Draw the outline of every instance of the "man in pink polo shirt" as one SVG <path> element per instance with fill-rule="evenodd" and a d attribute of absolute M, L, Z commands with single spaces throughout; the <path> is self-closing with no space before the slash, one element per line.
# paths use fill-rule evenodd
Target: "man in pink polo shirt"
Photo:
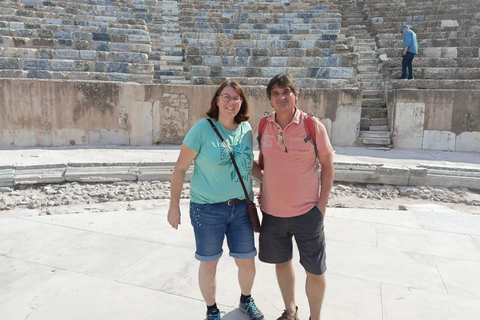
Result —
<path fill-rule="evenodd" d="M 305 142 L 307 132 L 305 120 L 308 115 L 296 107 L 300 88 L 289 74 L 280 74 L 271 79 L 267 87 L 267 94 L 274 111 L 268 118 L 261 136 L 259 163 L 264 165 L 263 177 L 259 177 L 263 184 L 260 202 L 263 214 L 262 227 L 259 242 L 259 259 L 264 262 L 276 264 L 277 278 L 285 306 L 285 311 L 278 320 L 298 320 L 298 309 L 295 302 L 295 276 L 292 264 L 292 237 L 294 237 L 300 254 L 300 261 L 306 272 L 306 292 L 309 303 L 311 320 L 319 320 L 325 288 L 325 277 L 326 265 L 324 228 L 323 223 L 330 192 L 334 178 L 333 149 L 327 135 L 325 127 L 319 119 L 314 118 L 318 159 L 315 154 L 314 147 L 311 141 Z M 320 181 L 318 175 L 318 161 L 321 168 Z"/>

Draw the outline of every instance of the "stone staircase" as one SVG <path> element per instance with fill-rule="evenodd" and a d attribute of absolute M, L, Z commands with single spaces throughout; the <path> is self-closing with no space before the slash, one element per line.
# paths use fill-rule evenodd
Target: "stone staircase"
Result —
<path fill-rule="evenodd" d="M 361 9 L 363 3 L 359 1 L 357 6 L 350 6 L 348 0 L 340 1 L 342 8 L 342 27 L 347 37 L 355 37 L 355 41 L 354 52 L 358 54 L 357 73 L 358 81 L 363 93 L 362 100 L 361 123 L 360 130 L 359 145 L 363 146 L 382 147 L 391 147 L 391 131 L 388 123 L 387 110 L 384 99 L 383 82 L 383 77 L 378 64 L 378 56 L 375 39 L 371 32 L 371 23 Z"/>

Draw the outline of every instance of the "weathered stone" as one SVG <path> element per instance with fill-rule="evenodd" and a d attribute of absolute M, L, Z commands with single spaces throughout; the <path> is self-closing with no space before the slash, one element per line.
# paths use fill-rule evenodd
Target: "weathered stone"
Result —
<path fill-rule="evenodd" d="M 15 184 L 23 184 L 21 185 L 30 184 L 56 183 L 60 183 L 65 181 L 64 177 L 66 169 L 66 164 L 50 164 L 48 165 L 18 166 L 15 170 Z"/>
<path fill-rule="evenodd" d="M 101 164 L 103 163 L 79 164 L 72 163 L 68 165 L 65 174 L 65 180 L 70 182 L 74 181 L 83 182 L 104 182 L 127 181 L 133 181 L 137 180 L 138 172 L 138 168 L 136 165 L 116 164 Z"/>
<path fill-rule="evenodd" d="M 15 170 L 13 166 L 0 166 L 0 187 L 10 187 L 15 185 L 14 178 L 14 174 Z"/>
<path fill-rule="evenodd" d="M 55 59 L 50 61 L 51 69 L 54 70 L 74 70 L 74 61 L 72 60 L 55 60 Z"/>
<path fill-rule="evenodd" d="M 0 69 L 19 69 L 20 61 L 20 59 L 16 58 L 10 58 L 0 57 Z"/>
<path fill-rule="evenodd" d="M 25 70 L 48 70 L 49 68 L 48 64 L 48 60 L 38 59 L 22 59 L 22 69 Z"/>
<path fill-rule="evenodd" d="M 78 50 L 62 49 L 57 49 L 59 50 L 55 50 L 56 55 L 61 58 L 67 58 L 74 59 L 78 59 L 79 55 L 79 51 Z"/>

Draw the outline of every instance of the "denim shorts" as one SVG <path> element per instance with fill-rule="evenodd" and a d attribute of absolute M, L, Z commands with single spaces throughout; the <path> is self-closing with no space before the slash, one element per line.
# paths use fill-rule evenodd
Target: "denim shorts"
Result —
<path fill-rule="evenodd" d="M 230 254 L 233 258 L 242 259 L 249 259 L 255 257 L 257 253 L 255 246 L 253 232 L 247 212 L 247 206 L 246 202 L 233 206 L 226 204 L 199 204 L 191 202 L 190 207 L 190 215 L 191 221 L 194 231 L 196 243 L 196 250 L 195 257 L 199 260 L 205 262 L 209 262 L 217 260 L 222 256 L 224 236 L 226 236 Z"/>
<path fill-rule="evenodd" d="M 304 267 L 307 272 L 317 275 L 325 274 L 326 268 L 325 235 L 324 233 L 323 216 L 316 205 L 311 210 L 302 215 L 289 218 L 282 218 L 263 213 L 262 226 L 259 241 L 259 259 L 263 262 L 276 264 L 288 262 L 293 258 L 293 252 L 292 237 L 295 237 L 300 256 L 300 264 Z"/>

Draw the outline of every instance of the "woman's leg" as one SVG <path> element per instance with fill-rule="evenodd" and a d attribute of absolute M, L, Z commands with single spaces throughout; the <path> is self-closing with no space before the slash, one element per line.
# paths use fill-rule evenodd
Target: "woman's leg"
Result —
<path fill-rule="evenodd" d="M 236 264 L 238 268 L 238 279 L 242 295 L 250 295 L 253 285 L 256 272 L 254 258 L 248 259 L 234 259 Z"/>
<path fill-rule="evenodd" d="M 198 272 L 199 283 L 200 289 L 203 297 L 207 305 L 207 306 L 211 306 L 216 303 L 216 271 L 218 260 L 210 262 L 200 262 L 199 273 Z"/>

